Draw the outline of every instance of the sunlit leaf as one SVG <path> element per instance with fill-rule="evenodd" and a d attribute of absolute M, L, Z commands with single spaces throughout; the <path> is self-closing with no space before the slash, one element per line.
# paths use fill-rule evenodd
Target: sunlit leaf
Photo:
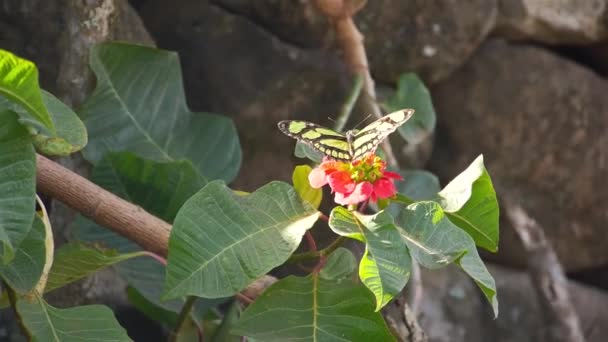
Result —
<path fill-rule="evenodd" d="M 364 215 L 357 212 L 350 211 L 343 207 L 338 206 L 331 212 L 329 224 L 333 231 L 340 235 L 346 236 L 366 243 L 366 251 L 359 265 L 359 276 L 363 282 L 375 296 L 377 301 L 376 310 L 379 310 L 404 288 L 409 278 L 411 267 L 411 261 L 409 253 L 391 216 L 387 212 L 382 211 L 375 215 Z"/>
<path fill-rule="evenodd" d="M 5 50 L 0 49 L 0 94 L 23 107 L 25 109 L 23 121 L 39 129 L 47 131 L 53 136 L 55 132 L 55 127 L 50 115 L 43 102 L 40 89 L 38 82 L 38 71 L 34 63 L 19 57 Z"/>
<path fill-rule="evenodd" d="M 495 281 L 479 256 L 473 240 L 467 233 L 456 226 L 448 219 L 440 205 L 435 202 L 428 201 L 414 203 L 405 208 L 397 219 L 397 224 L 401 229 L 401 234 L 410 250 L 412 257 L 423 266 L 432 269 L 436 269 L 447 265 L 452 262 L 456 262 L 467 274 L 473 278 L 491 304 L 496 316 L 498 312 L 498 306 Z"/>
<path fill-rule="evenodd" d="M 323 193 L 321 188 L 318 189 L 312 188 L 308 179 L 308 176 L 312 170 L 311 166 L 305 165 L 300 165 L 295 168 L 293 173 L 292 178 L 293 185 L 296 190 L 302 199 L 306 201 L 311 204 L 314 208 L 318 208 L 321 202 Z"/>
<path fill-rule="evenodd" d="M 213 298 L 230 296 L 242 290 L 249 284 L 275 267 L 285 262 L 298 246 L 304 234 L 318 219 L 319 213 L 307 203 L 302 201 L 294 189 L 287 184 L 280 182 L 271 182 L 247 196 L 237 195 L 221 181 L 213 181 L 188 200 L 180 210 L 175 220 L 170 236 L 167 275 L 165 285 L 165 298 L 169 299 L 190 295 Z"/>
<path fill-rule="evenodd" d="M 499 226 L 499 207 L 495 192 L 489 175 L 483 164 L 483 156 L 480 155 L 468 168 L 455 178 L 437 194 L 437 199 L 452 222 L 472 236 L 478 246 L 494 252 L 498 250 Z"/>

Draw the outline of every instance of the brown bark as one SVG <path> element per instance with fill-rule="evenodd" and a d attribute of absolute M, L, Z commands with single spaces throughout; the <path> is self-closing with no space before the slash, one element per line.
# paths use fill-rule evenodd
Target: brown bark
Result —
<path fill-rule="evenodd" d="M 171 225 L 164 221 L 150 214 L 140 207 L 126 201 L 62 166 L 40 155 L 37 155 L 37 189 L 44 194 L 55 198 L 99 224 L 137 243 L 144 249 L 162 256 L 167 257 L 168 242 Z"/>
<path fill-rule="evenodd" d="M 581 342 L 585 340 L 578 317 L 571 302 L 567 286 L 568 282 L 561 265 L 554 250 L 545 235 L 543 229 L 535 220 L 528 216 L 525 210 L 512 199 L 507 197 L 504 201 L 507 216 L 522 242 L 527 253 L 529 274 L 536 291 L 545 316 L 546 325 L 545 338 L 549 341 Z"/>

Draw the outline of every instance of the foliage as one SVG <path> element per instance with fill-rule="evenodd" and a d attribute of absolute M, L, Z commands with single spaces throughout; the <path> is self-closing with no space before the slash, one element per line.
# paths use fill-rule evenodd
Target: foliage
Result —
<path fill-rule="evenodd" d="M 99 305 L 57 309 L 44 301 L 44 294 L 110 266 L 129 284 L 128 297 L 136 308 L 176 332 L 175 340 L 186 341 L 202 334 L 211 341 L 239 340 L 241 335 L 259 341 L 309 340 L 394 341 L 379 311 L 407 286 L 414 262 L 433 270 L 454 262 L 477 283 L 497 316 L 496 285 L 479 256 L 476 246 L 495 252 L 498 245 L 498 205 L 494 188 L 481 156 L 442 190 L 436 177 L 422 170 L 387 170 L 382 158 L 372 155 L 374 162 L 347 161 L 340 167 L 297 166 L 292 172 L 292 185 L 275 180 L 250 193 L 233 190 L 227 184 L 237 176 L 241 162 L 241 149 L 235 126 L 229 118 L 211 113 L 193 113 L 186 104 L 176 53 L 122 43 L 104 43 L 91 50 L 90 64 L 97 78 L 97 87 L 77 113 L 38 86 L 36 65 L 0 49 L 0 203 L 0 275 L 5 285 L 5 296 L 16 309 L 26 334 L 35 340 L 70 341 L 86 340 L 130 340 L 109 309 Z M 42 202 L 39 214 L 35 211 L 36 151 L 61 157 L 80 150 L 93 165 L 91 181 L 172 224 L 167 261 L 144 250 L 134 243 L 80 216 L 71 227 L 76 240 L 54 251 L 52 230 Z M 393 112 L 405 107 L 416 109 L 414 117 L 394 134 L 415 145 L 434 131 L 436 115 L 427 89 L 414 74 L 405 74 L 400 79 L 396 91 L 383 106 Z M 215 308 L 235 296 L 256 280 L 285 262 L 315 262 L 308 276 L 287 276 L 270 287 L 243 311 L 236 301 L 222 313 Z M 350 195 L 347 207 L 335 206 L 329 215 L 323 214 L 323 191 L 319 188 L 327 183 L 338 193 Z M 318 251 L 309 229 L 329 229 L 339 236 L 326 248 Z M 338 246 L 347 238 L 365 245 L 365 255 L 358 261 L 350 251 Z M 321 156 L 304 145 L 296 144 L 295 155 L 319 164 Z M 293 254 L 306 236 L 310 247 L 308 252 Z M 373 213 L 366 205 L 376 201 Z M 368 193 L 363 193 L 363 181 L 367 182 Z"/>

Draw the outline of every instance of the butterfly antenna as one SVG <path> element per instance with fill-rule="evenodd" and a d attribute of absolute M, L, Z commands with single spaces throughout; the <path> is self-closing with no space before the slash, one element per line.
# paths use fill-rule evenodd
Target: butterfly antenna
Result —
<path fill-rule="evenodd" d="M 336 122 L 337 121 L 332 118 L 328 116 L 327 118 L 331 121 L 331 122 L 336 123 Z"/>
<path fill-rule="evenodd" d="M 372 116 L 372 114 L 369 114 L 356 125 L 355 126 L 352 130 L 354 130 L 359 129 L 357 128 Z"/>

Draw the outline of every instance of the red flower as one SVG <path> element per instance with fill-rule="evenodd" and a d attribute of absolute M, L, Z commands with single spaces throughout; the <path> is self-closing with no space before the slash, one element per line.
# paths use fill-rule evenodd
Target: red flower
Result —
<path fill-rule="evenodd" d="M 372 153 L 365 157 L 351 163 L 332 160 L 326 158 L 317 168 L 313 169 L 309 175 L 309 182 L 313 188 L 320 188 L 328 183 L 335 195 L 335 202 L 342 205 L 357 204 L 369 200 L 373 202 L 394 196 L 397 192 L 394 181 L 403 179 L 400 175 L 394 172 L 386 171 L 386 163 Z"/>

